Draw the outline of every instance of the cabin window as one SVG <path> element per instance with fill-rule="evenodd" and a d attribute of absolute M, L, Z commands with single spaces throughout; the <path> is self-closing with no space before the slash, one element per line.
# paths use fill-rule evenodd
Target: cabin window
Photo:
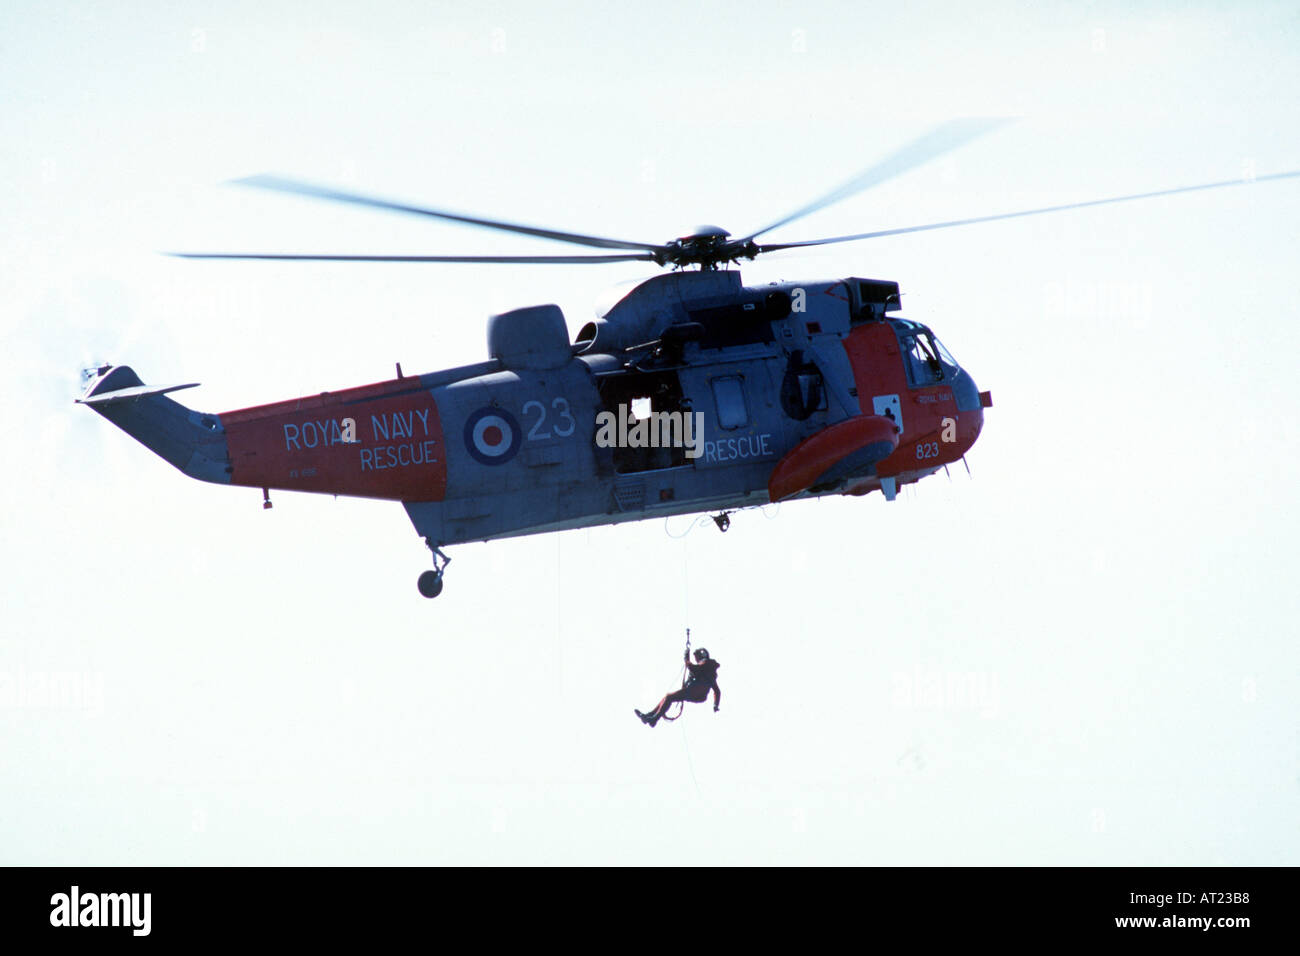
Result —
<path fill-rule="evenodd" d="M 749 417 L 745 400 L 742 379 L 738 375 L 712 379 L 711 383 L 717 409 L 719 427 L 723 429 L 735 429 L 748 425 Z"/>
<path fill-rule="evenodd" d="M 780 395 L 781 405 L 787 416 L 797 421 L 804 421 L 815 413 L 827 410 L 827 394 L 824 378 L 817 363 L 805 360 L 803 350 L 794 350 L 790 355 L 782 381 Z"/>
<path fill-rule="evenodd" d="M 827 400 L 823 377 L 819 371 L 799 374 L 797 379 L 801 403 L 802 407 L 810 411 L 825 411 L 827 407 Z"/>

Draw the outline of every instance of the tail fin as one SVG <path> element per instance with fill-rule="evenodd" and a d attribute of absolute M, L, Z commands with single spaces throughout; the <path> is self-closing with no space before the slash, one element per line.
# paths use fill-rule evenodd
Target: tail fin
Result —
<path fill-rule="evenodd" d="M 224 429 L 218 416 L 193 411 L 167 397 L 165 393 L 192 387 L 197 383 L 167 386 L 145 386 L 133 370 L 126 366 L 105 366 L 98 370 L 83 396 L 77 400 L 113 423 L 187 475 L 205 481 L 230 484 L 232 470 L 226 443 Z"/>

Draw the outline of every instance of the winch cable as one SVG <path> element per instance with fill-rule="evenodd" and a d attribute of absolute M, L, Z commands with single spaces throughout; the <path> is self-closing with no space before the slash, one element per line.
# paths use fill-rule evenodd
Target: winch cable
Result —
<path fill-rule="evenodd" d="M 690 652 L 690 630 L 688 626 L 686 629 L 686 645 L 681 677 L 681 683 L 684 688 L 686 683 L 688 672 L 686 661 L 689 660 Z M 676 707 L 676 712 L 670 716 L 667 710 L 662 716 L 661 719 L 669 721 L 674 721 L 680 717 L 684 709 L 684 701 L 679 700 L 669 707 L 670 711 L 674 705 Z"/>

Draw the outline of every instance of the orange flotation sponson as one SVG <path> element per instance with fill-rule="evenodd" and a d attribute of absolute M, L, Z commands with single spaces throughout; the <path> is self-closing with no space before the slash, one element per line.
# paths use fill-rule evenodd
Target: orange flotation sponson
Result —
<path fill-rule="evenodd" d="M 872 445 L 881 445 L 881 453 L 877 459 L 881 461 L 898 447 L 898 435 L 893 420 L 877 415 L 860 415 L 821 430 L 797 445 L 778 462 L 769 479 L 769 495 L 772 502 L 798 493 L 812 486 L 821 476 L 846 457 Z"/>

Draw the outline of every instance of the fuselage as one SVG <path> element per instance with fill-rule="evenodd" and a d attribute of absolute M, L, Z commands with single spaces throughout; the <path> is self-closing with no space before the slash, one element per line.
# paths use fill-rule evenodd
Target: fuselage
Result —
<path fill-rule="evenodd" d="M 203 460 L 193 468 L 173 456 L 168 459 L 195 477 L 241 486 L 389 499 L 402 502 L 418 532 L 436 546 L 695 512 L 738 509 L 772 500 L 881 490 L 892 500 L 898 488 L 961 458 L 980 435 L 984 402 L 973 381 L 925 326 L 892 316 L 871 279 L 743 286 L 737 271 L 671 273 L 640 283 L 616 301 L 571 344 L 557 306 L 540 307 L 494 317 L 489 328 L 489 362 L 212 415 L 191 412 L 160 395 L 144 410 L 135 402 L 95 407 L 149 446 L 155 426 L 131 420 L 143 413 L 175 419 L 167 429 L 175 442 L 182 415 L 202 416 Z M 599 427 L 614 414 L 622 424 L 671 414 L 699 423 L 688 446 L 628 447 L 634 428 L 623 428 L 613 445 Z M 87 394 L 111 392 L 110 375 L 131 372 L 123 367 L 105 372 Z"/>

